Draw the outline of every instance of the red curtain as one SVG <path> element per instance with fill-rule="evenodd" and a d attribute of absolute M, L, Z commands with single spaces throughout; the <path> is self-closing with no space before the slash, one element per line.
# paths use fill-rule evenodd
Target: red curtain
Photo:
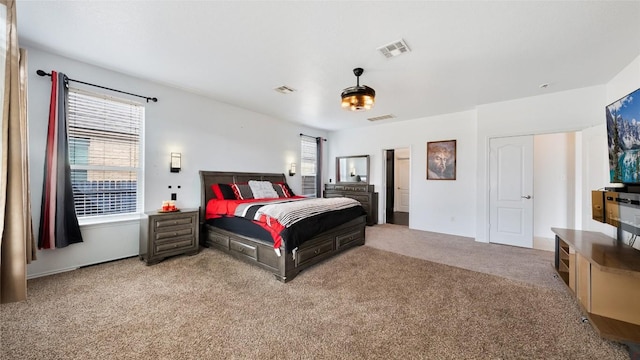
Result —
<path fill-rule="evenodd" d="M 38 248 L 42 249 L 61 248 L 74 243 L 83 242 L 75 210 L 68 153 L 67 121 L 66 120 L 68 91 L 68 82 L 65 74 L 51 71 L 52 85 L 45 162 L 43 190 Z"/>

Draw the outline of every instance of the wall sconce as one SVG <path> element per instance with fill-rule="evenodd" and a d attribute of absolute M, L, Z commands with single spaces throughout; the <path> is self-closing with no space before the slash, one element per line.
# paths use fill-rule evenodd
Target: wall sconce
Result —
<path fill-rule="evenodd" d="M 291 163 L 289 173 L 290 176 L 294 176 L 296 173 L 296 163 Z"/>
<path fill-rule="evenodd" d="M 175 173 L 176 173 L 180 172 L 181 168 L 181 153 L 176 153 L 172 152 L 171 155 L 170 168 L 170 172 Z"/>

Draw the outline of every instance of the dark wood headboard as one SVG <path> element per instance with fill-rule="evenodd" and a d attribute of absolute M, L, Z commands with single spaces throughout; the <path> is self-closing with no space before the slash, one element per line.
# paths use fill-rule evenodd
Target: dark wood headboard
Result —
<path fill-rule="evenodd" d="M 239 172 L 231 172 L 209 171 L 200 170 L 201 190 L 200 222 L 204 224 L 205 218 L 206 206 L 209 199 L 216 198 L 210 185 L 218 183 L 228 184 L 231 183 L 246 183 L 250 180 L 277 182 L 286 182 L 286 176 L 282 173 L 261 173 Z"/>

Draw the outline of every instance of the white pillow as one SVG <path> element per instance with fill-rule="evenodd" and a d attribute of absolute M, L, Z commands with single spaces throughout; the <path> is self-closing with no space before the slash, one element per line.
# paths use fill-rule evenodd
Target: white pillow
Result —
<path fill-rule="evenodd" d="M 274 189 L 272 183 L 268 181 L 258 181 L 250 180 L 248 183 L 253 193 L 254 199 L 273 198 L 278 198 L 278 194 Z"/>

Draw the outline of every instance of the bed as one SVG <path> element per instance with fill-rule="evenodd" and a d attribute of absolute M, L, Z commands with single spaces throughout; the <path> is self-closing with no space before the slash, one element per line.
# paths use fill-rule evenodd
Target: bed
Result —
<path fill-rule="evenodd" d="M 284 174 L 270 173 L 230 172 L 208 171 L 200 170 L 201 190 L 200 222 L 201 228 L 201 245 L 220 250 L 238 259 L 255 265 L 272 272 L 279 281 L 288 282 L 303 270 L 346 250 L 365 243 L 366 211 L 360 206 L 317 215 L 318 221 L 312 219 L 292 225 L 280 234 L 282 241 L 276 241 L 273 229 L 267 237 L 269 231 L 247 224 L 248 220 L 233 216 L 212 215 L 215 203 L 219 203 L 220 192 L 214 193 L 215 184 L 235 184 L 234 189 L 251 181 L 268 182 L 275 184 L 284 184 L 284 192 L 287 192 L 286 178 Z M 310 200 L 311 201 L 324 201 L 329 199 Z M 300 200 L 298 204 L 303 204 L 306 200 Z"/>

